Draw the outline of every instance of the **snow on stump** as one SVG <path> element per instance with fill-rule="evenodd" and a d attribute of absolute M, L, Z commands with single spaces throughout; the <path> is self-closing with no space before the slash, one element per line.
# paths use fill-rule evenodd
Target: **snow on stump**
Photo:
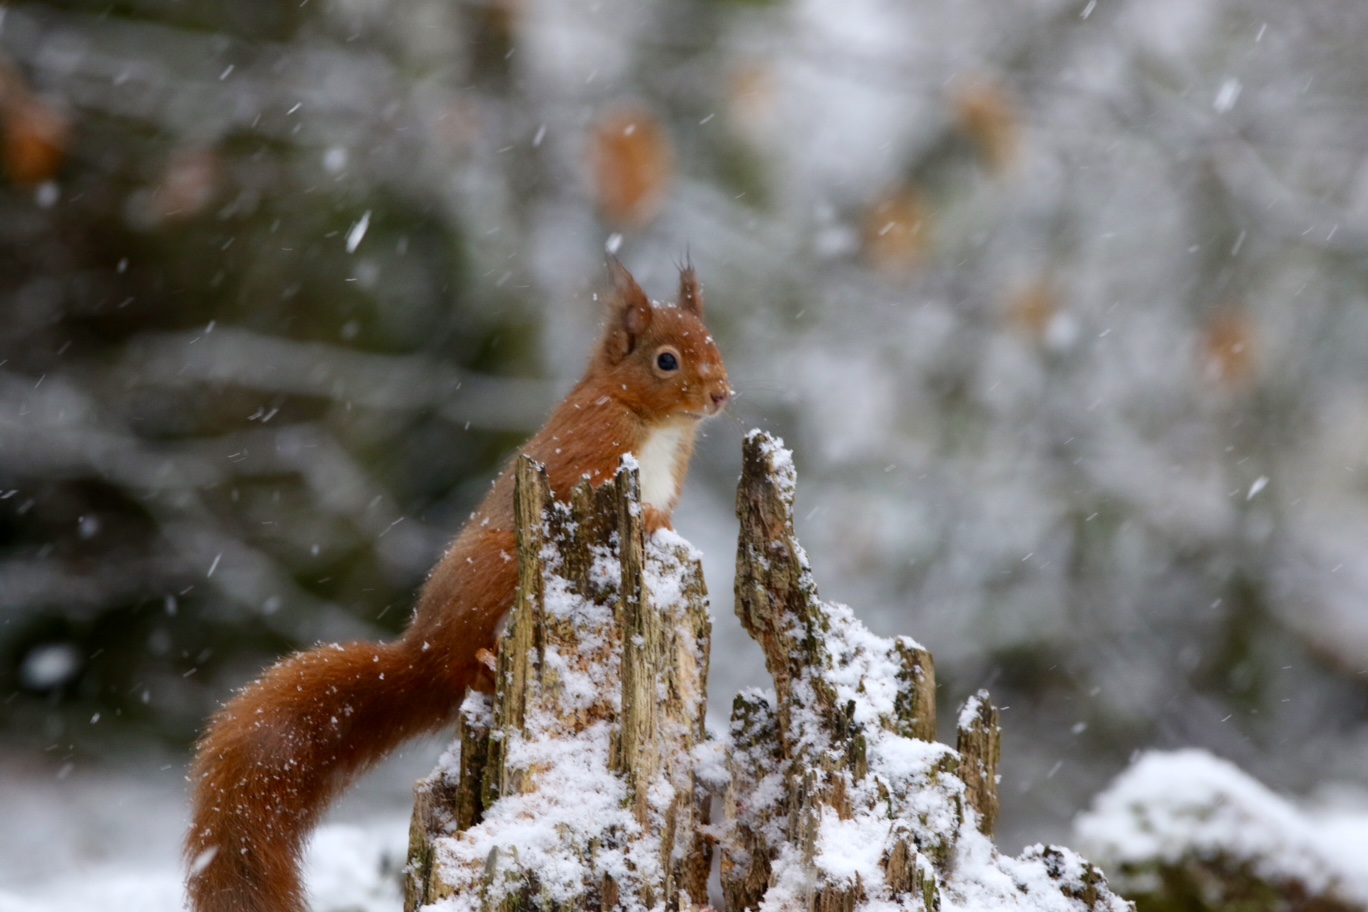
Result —
<path fill-rule="evenodd" d="M 551 501 L 543 473 L 525 459 L 517 466 L 519 592 L 498 657 L 496 694 L 469 697 L 459 718 L 459 746 L 416 791 L 405 906 L 453 912 L 687 912 L 705 906 L 714 843 L 720 844 L 720 887 L 727 912 L 868 912 L 1012 909 L 1040 912 L 1120 912 L 1131 907 L 1111 892 L 1097 868 L 1067 849 L 1035 845 L 1017 858 L 1002 857 L 990 839 L 997 813 L 998 715 L 985 691 L 972 697 L 959 714 L 957 750 L 936 742 L 935 683 L 932 656 L 910 638 L 882 639 L 871 634 L 846 607 L 822 602 L 792 522 L 795 476 L 790 455 L 777 440 L 755 431 L 747 437 L 737 503 L 740 523 L 735 610 L 764 653 L 775 689 L 737 695 L 727 741 L 703 743 L 710 625 L 698 554 L 671 532 L 644 536 L 634 462 L 598 492 L 581 485 L 568 505 Z M 720 796 L 725 819 L 709 825 L 711 798 Z"/>
<path fill-rule="evenodd" d="M 1316 819 L 1290 804 L 1230 763 L 1197 749 L 1145 753 L 1094 800 L 1092 808 L 1078 819 L 1075 829 L 1080 840 L 1113 871 L 1119 885 L 1143 912 L 1238 910 L 1245 912 L 1312 910 L 1316 912 L 1350 912 L 1368 909 L 1368 870 L 1364 827 L 1358 819 L 1348 828 L 1331 819 Z"/>
<path fill-rule="evenodd" d="M 1014 859 L 1001 856 L 990 840 L 997 812 L 998 713 L 982 690 L 967 703 L 959 718 L 958 751 L 935 742 L 934 673 L 931 656 L 911 638 L 882 639 L 869 632 L 847 607 L 821 601 L 807 558 L 794 533 L 793 508 L 796 478 L 790 453 L 775 438 L 755 431 L 746 438 L 737 506 L 741 527 L 736 576 L 736 610 L 748 632 L 762 645 L 775 692 L 738 695 L 733 708 L 725 821 L 720 839 L 722 884 L 729 912 L 848 912 L 899 909 L 1123 910 L 1130 905 L 1110 891 L 1099 870 L 1066 848 L 1035 846 Z"/>
<path fill-rule="evenodd" d="M 692 909 L 704 904 L 712 851 L 705 830 L 708 795 L 694 784 L 694 748 L 703 738 L 710 619 L 698 554 L 670 531 L 645 537 L 635 463 L 627 460 L 617 479 L 595 491 L 585 483 L 574 491 L 571 504 L 554 502 L 542 469 L 524 457 L 516 468 L 519 592 L 499 654 L 495 696 L 472 695 L 461 709 L 459 764 L 453 757 L 416 788 L 405 906 L 411 912 L 431 903 L 444 910 L 527 910 Z"/>

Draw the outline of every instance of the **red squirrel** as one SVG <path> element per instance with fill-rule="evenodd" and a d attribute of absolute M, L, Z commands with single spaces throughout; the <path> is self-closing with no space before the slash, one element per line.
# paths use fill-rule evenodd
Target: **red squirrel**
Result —
<path fill-rule="evenodd" d="M 214 714 L 199 743 L 190 773 L 192 820 L 184 850 L 190 906 L 196 912 L 307 912 L 307 903 L 300 877 L 300 860 L 306 839 L 329 803 L 357 776 L 408 739 L 451 725 L 467 686 L 488 686 L 488 667 L 500 624 L 513 602 L 517 576 L 514 548 L 513 477 L 511 461 L 424 584 L 411 623 L 395 642 L 323 645 L 281 660 Z M 668 527 L 688 466 L 699 421 L 721 411 L 731 395 L 723 360 L 702 319 L 702 295 L 692 267 L 682 269 L 677 307 L 653 306 L 625 268 L 613 261 L 609 320 L 585 373 L 544 426 L 519 451 L 545 465 L 554 495 L 563 500 L 583 477 L 597 484 L 612 479 L 625 452 L 637 457 L 647 531 Z"/>

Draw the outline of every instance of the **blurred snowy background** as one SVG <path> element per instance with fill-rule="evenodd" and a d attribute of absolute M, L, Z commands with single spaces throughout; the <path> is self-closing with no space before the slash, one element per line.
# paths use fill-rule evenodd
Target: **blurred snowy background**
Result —
<path fill-rule="evenodd" d="M 0 807 L 0 845 L 27 845 L 36 828 L 66 849 L 7 853 L 0 886 L 140 850 L 172 870 L 186 752 L 204 715 L 277 655 L 319 639 L 390 636 L 407 618 L 416 588 L 500 464 L 576 377 L 596 330 L 605 246 L 616 251 L 652 295 L 670 298 L 686 250 L 705 283 L 711 321 L 740 394 L 730 416 L 709 425 L 676 526 L 707 552 L 717 625 L 712 696 L 720 721 L 737 686 L 763 682 L 762 662 L 731 616 L 732 504 L 742 430 L 763 425 L 796 449 L 802 535 L 826 597 L 848 602 L 879 634 L 911 633 L 936 655 L 944 716 L 981 685 L 1004 707 L 1002 846 L 1069 838 L 1070 820 L 1140 747 L 1204 746 L 1279 790 L 1303 796 L 1368 786 L 1368 72 L 1368 7 L 1359 0 L 1020 0 L 989 4 L 884 0 L 313 0 L 284 4 L 261 0 L 0 2 Z M 402 818 L 409 784 L 441 750 L 433 743 L 378 775 L 360 800 Z"/>

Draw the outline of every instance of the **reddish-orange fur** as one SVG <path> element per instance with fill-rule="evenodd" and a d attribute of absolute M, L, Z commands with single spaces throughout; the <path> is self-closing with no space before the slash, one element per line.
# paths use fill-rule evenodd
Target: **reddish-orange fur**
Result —
<path fill-rule="evenodd" d="M 192 824 L 185 845 L 190 903 L 195 912 L 304 912 L 307 908 L 298 864 L 306 839 L 326 807 L 356 776 L 410 738 L 449 725 L 466 688 L 487 674 L 476 653 L 494 648 L 499 622 L 512 604 L 516 583 L 511 470 L 505 470 L 425 584 L 411 625 L 394 643 L 325 645 L 280 661 L 215 714 L 200 742 L 191 771 Z M 683 430 L 668 467 L 676 483 L 669 502 L 647 505 L 648 526 L 667 526 L 687 465 L 697 421 L 720 410 L 730 395 L 722 360 L 703 323 L 701 295 L 691 268 L 682 271 L 679 307 L 654 309 L 626 270 L 613 264 L 614 298 L 609 324 L 585 374 L 542 429 L 520 451 L 546 465 L 552 489 L 563 500 L 583 476 L 597 483 L 613 477 L 625 452 L 640 453 L 653 432 L 670 426 Z M 656 359 L 664 346 L 677 354 L 678 370 L 661 372 Z"/>

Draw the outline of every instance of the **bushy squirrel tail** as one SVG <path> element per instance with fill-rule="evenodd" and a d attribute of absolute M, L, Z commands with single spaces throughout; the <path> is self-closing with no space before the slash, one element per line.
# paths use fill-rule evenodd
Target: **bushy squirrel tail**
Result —
<path fill-rule="evenodd" d="M 213 719 L 201 740 L 190 773 L 192 822 L 185 846 L 189 903 L 195 912 L 308 912 L 299 871 L 304 841 L 332 799 L 359 774 L 407 740 L 450 723 L 467 681 L 425 644 L 402 639 L 392 644 L 356 643 L 318 647 L 283 660 L 231 700 Z"/>

